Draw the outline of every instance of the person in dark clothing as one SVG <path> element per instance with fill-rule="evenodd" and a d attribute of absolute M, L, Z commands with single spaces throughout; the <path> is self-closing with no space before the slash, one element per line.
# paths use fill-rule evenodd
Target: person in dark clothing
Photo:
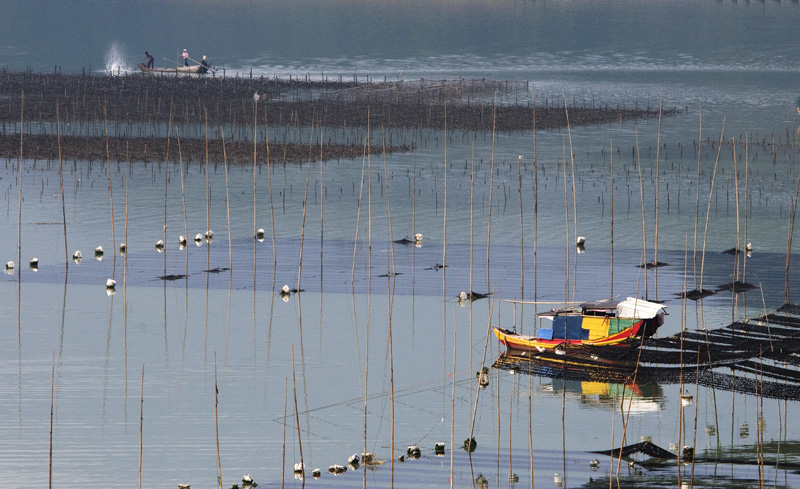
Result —
<path fill-rule="evenodd" d="M 204 55 L 200 64 L 201 65 L 199 69 L 198 68 L 198 73 L 203 74 L 208 72 L 209 62 L 208 64 L 207 57 Z"/>
<path fill-rule="evenodd" d="M 149 68 L 153 68 L 154 58 L 150 53 L 146 51 L 146 67 Z"/>

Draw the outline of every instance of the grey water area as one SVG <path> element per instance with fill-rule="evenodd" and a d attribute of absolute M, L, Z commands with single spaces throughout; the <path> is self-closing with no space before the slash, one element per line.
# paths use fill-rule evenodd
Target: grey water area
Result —
<path fill-rule="evenodd" d="M 482 134 L 436 130 L 414 133 L 415 151 L 365 159 L 251 168 L 222 165 L 65 161 L 62 194 L 58 161 L 0 160 L 0 262 L 15 261 L 15 269 L 0 275 L 0 480 L 8 487 L 44 486 L 49 480 L 52 401 L 52 475 L 55 486 L 69 488 L 133 487 L 141 476 L 142 487 L 229 487 L 250 473 L 260 486 L 479 487 L 712 487 L 799 487 L 797 402 L 711 389 L 703 385 L 577 380 L 492 368 L 502 351 L 488 327 L 533 331 L 536 313 L 575 300 L 631 295 L 664 301 L 670 314 L 657 336 L 714 328 L 779 307 L 784 301 L 790 216 L 797 196 L 798 160 L 797 79 L 800 59 L 794 42 L 800 11 L 796 2 L 650 1 L 645 0 L 470 2 L 295 2 L 14 2 L 0 19 L 0 67 L 22 72 L 131 73 L 148 49 L 164 67 L 183 49 L 209 57 L 225 76 L 367 79 L 378 81 L 479 79 L 529 81 L 529 90 L 492 96 L 502 103 L 665 106 L 684 110 L 673 117 L 523 134 Z M 652 460 L 640 453 L 620 461 L 593 452 L 647 440 L 675 454 L 684 444 L 695 447 L 696 465 Z M 681 301 L 675 294 L 699 286 L 701 267 L 703 287 L 714 289 L 739 277 L 757 287 L 746 293 L 723 291 L 699 301 Z M 333 476 L 326 469 L 366 450 L 384 463 Z M 797 303 L 797 253 L 790 249 L 788 296 Z M 283 138 L 320 141 L 311 128 L 284 129 Z M 460 305 L 455 296 L 470 289 L 492 297 Z M 163 127 L 119 127 L 131 136 L 163 132 Z M 71 125 L 65 134 L 101 130 L 95 122 Z M 245 140 L 255 132 L 245 124 L 224 132 Z M 721 252 L 750 242 L 755 250 L 737 257 Z M 423 234 L 422 247 L 394 243 L 417 233 Z M 472 430 L 478 446 L 471 455 L 460 448 Z M 421 446 L 421 458 L 397 460 L 412 445 Z M 489 366 L 487 389 L 480 390 L 475 373 Z M 193 236 L 212 228 L 214 240 L 194 245 Z M 338 137 L 364 137 L 356 130 L 326 128 Z M 636 265 L 654 260 L 657 241 L 659 268 L 646 271 Z M 292 467 L 301 461 L 301 441 L 305 479 L 294 478 Z M 184 133 L 200 134 L 199 121 L 188 121 Z M 576 253 L 575 236 L 586 236 L 585 252 Z M 258 227 L 267 230 L 263 243 L 253 238 Z M 279 288 L 305 289 L 282 298 Z M 441 441 L 447 446 L 442 458 L 432 448 Z M 80 265 L 70 260 L 75 249 L 84 254 Z M 112 277 L 118 282 L 112 295 L 104 284 Z M 38 272 L 27 268 L 31 258 L 39 257 Z M 116 249 L 127 244 L 127 265 Z M 190 241 L 179 250 L 178 235 Z"/>

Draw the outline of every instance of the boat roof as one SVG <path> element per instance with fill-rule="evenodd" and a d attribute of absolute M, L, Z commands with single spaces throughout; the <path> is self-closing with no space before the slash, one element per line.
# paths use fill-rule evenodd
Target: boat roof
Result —
<path fill-rule="evenodd" d="M 613 315 L 620 318 L 636 318 L 645 319 L 654 317 L 659 314 L 666 313 L 666 306 L 661 304 L 632 297 L 628 297 L 624 300 L 610 299 L 606 299 L 589 301 L 579 304 L 579 308 L 567 308 L 553 309 L 550 311 L 538 314 L 541 316 L 551 316 L 561 314 L 604 314 Z"/>

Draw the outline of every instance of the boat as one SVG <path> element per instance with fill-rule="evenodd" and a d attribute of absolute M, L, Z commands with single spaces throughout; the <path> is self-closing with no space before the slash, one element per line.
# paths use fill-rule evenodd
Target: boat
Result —
<path fill-rule="evenodd" d="M 666 312 L 666 305 L 629 297 L 622 301 L 610 300 L 603 300 L 584 302 L 575 307 L 557 308 L 538 314 L 540 323 L 534 335 L 522 335 L 497 326 L 493 330 L 498 339 L 507 349 L 517 351 L 546 351 L 554 349 L 556 354 L 562 354 L 567 347 L 624 345 L 637 346 L 645 339 L 651 337 L 663 323 Z"/>
<path fill-rule="evenodd" d="M 145 63 L 139 63 L 138 66 L 141 71 L 147 73 L 163 73 L 182 74 L 184 73 L 189 74 L 193 73 L 200 74 L 207 72 L 210 68 L 200 64 L 191 66 L 178 66 L 174 68 L 148 68 Z M 200 69 L 205 67 L 205 71 Z"/>

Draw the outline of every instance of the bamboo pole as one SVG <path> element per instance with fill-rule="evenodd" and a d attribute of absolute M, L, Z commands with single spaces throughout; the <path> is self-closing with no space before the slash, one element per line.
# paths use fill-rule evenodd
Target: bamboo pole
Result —
<path fill-rule="evenodd" d="M 140 407 L 140 419 L 139 442 L 139 457 L 138 484 L 138 488 L 141 489 L 142 475 L 143 449 L 143 398 L 144 376 L 145 365 L 143 363 L 142 367 L 141 384 Z"/>
<path fill-rule="evenodd" d="M 24 121 L 24 103 L 25 99 L 24 90 L 21 93 L 20 124 L 20 154 L 17 169 L 19 177 L 18 186 L 18 262 L 21 268 L 21 225 L 22 217 L 21 219 L 22 199 L 23 175 L 22 171 L 23 157 L 23 143 Z M 21 278 L 21 272 L 19 276 Z"/>
<path fill-rule="evenodd" d="M 717 167 L 719 160 L 721 148 L 723 140 L 725 123 L 725 119 L 723 119 L 722 129 L 713 171 L 712 176 L 707 209 L 703 241 L 701 262 L 700 281 L 700 291 L 702 292 L 703 288 L 704 272 L 705 252 L 709 219 L 716 174 Z"/>
<path fill-rule="evenodd" d="M 64 233 L 65 259 L 66 266 L 68 267 L 69 263 L 69 254 L 67 240 L 67 232 L 65 208 L 65 201 L 63 179 L 63 164 L 61 143 L 60 122 L 59 105 L 57 101 L 56 105 L 57 121 L 56 129 L 57 128 L 58 149 L 59 167 L 59 178 L 62 209 L 62 220 Z"/>
<path fill-rule="evenodd" d="M 107 98 L 104 105 L 105 138 L 106 148 L 106 171 L 108 179 L 108 185 L 110 197 L 111 228 L 112 232 L 112 250 L 116 250 L 115 230 L 114 219 L 113 190 L 111 175 L 111 168 L 108 131 L 107 122 Z M 115 252 L 114 256 L 116 256 Z"/>
<path fill-rule="evenodd" d="M 217 370 L 216 351 L 214 351 L 214 379 L 215 387 L 214 391 L 215 409 L 215 424 L 216 442 L 216 446 L 218 466 L 218 480 L 219 488 L 222 489 L 221 459 L 220 452 L 219 434 L 218 415 L 218 394 L 219 392 L 217 380 Z"/>
<path fill-rule="evenodd" d="M 49 456 L 49 465 L 48 488 L 52 489 L 53 442 L 53 425 L 54 403 L 54 381 L 55 359 L 55 350 L 53 350 L 53 354 L 51 378 L 50 414 L 50 425 Z"/>
<path fill-rule="evenodd" d="M 305 468 L 303 456 L 299 417 L 299 414 L 297 400 L 296 379 L 295 374 L 294 349 L 293 344 L 291 348 L 292 364 L 293 388 L 294 403 L 296 420 L 296 424 L 298 435 L 298 441 L 301 463 L 300 461 L 303 472 Z"/>
<path fill-rule="evenodd" d="M 285 394 L 284 403 L 283 424 L 282 453 L 281 488 L 284 489 L 284 481 L 286 450 L 286 429 L 287 421 L 288 387 L 288 377 L 285 380 Z"/>
<path fill-rule="evenodd" d="M 228 234 L 229 256 L 229 268 L 232 268 L 232 243 L 230 221 L 230 201 L 229 196 L 228 173 L 228 167 L 226 149 L 225 137 L 223 128 L 221 128 L 224 168 L 225 173 L 226 209 Z M 254 193 L 255 191 L 255 182 L 254 184 Z M 254 172 L 254 179 L 255 177 L 255 170 Z M 255 204 L 254 206 L 254 212 L 255 210 Z"/>

